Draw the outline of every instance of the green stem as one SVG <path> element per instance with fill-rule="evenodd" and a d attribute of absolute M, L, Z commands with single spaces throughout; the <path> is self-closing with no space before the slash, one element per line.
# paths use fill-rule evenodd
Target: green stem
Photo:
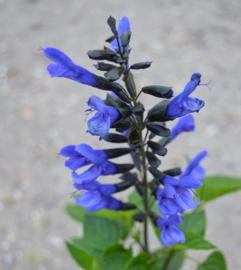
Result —
<path fill-rule="evenodd" d="M 146 168 L 146 161 L 145 150 L 143 146 L 142 148 L 141 151 L 142 160 L 143 178 L 143 183 L 142 183 L 144 188 L 143 201 L 145 212 L 147 213 L 149 209 L 148 208 L 148 186 Z M 150 253 L 149 252 L 148 243 L 148 223 L 147 214 L 145 215 L 144 226 L 144 242 L 146 250 L 146 252 Z M 142 130 L 141 119 L 142 118 L 138 116 L 137 118 L 139 130 L 139 132 L 141 139 L 141 143 L 142 147 L 144 144 Z"/>
<path fill-rule="evenodd" d="M 140 137 L 140 143 L 142 147 L 141 149 L 142 165 L 143 179 L 142 184 L 144 188 L 143 201 L 144 208 L 146 215 L 145 214 L 144 225 L 144 244 L 145 250 L 148 254 L 149 253 L 148 242 L 148 216 L 147 214 L 149 210 L 148 205 L 148 185 L 147 176 L 146 169 L 147 171 L 146 159 L 145 150 L 143 146 L 144 146 L 143 134 L 142 129 L 143 129 L 140 116 L 137 116 L 138 130 Z M 135 108 L 137 105 L 137 101 L 132 91 L 128 82 L 128 75 L 125 75 L 124 78 L 125 84 L 128 91 L 133 101 Z"/>
<path fill-rule="evenodd" d="M 171 250 L 168 255 L 167 259 L 166 259 L 164 264 L 162 268 L 162 270 L 166 270 L 171 260 L 171 259 L 175 252 L 174 250 Z"/>

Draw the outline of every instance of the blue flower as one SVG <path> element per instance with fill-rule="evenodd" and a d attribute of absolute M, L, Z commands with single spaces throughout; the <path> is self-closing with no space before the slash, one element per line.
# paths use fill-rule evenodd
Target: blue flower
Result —
<path fill-rule="evenodd" d="M 122 33 L 126 31 L 130 31 L 130 24 L 128 19 L 125 15 L 121 20 L 118 25 L 118 33 L 119 37 L 120 37 Z M 115 51 L 115 49 L 119 49 L 118 46 L 117 40 L 115 38 L 115 40 L 111 42 L 112 50 Z M 120 47 L 121 45 L 120 39 L 119 38 Z"/>
<path fill-rule="evenodd" d="M 101 185 L 96 181 L 94 181 L 100 185 L 93 186 L 89 187 L 92 189 L 88 190 L 83 193 L 80 199 L 77 197 L 75 198 L 76 204 L 77 204 L 85 208 L 86 208 L 87 212 L 99 211 L 100 210 L 104 208 L 106 209 L 113 210 L 119 210 L 123 207 L 120 201 L 110 196 L 114 193 L 118 191 L 118 189 L 115 185 L 109 184 L 105 185 Z M 78 188 L 81 186 L 77 186 Z M 85 187 L 85 185 L 82 186 Z"/>
<path fill-rule="evenodd" d="M 170 247 L 170 245 L 175 244 L 180 242 L 183 243 L 185 242 L 185 236 L 182 230 L 180 229 L 176 226 L 174 225 L 180 225 L 182 222 L 180 216 L 176 215 L 172 215 L 166 219 L 162 218 L 161 217 L 157 218 L 155 222 L 157 227 L 158 227 L 162 230 L 161 235 L 161 240 L 164 246 L 166 247 Z"/>
<path fill-rule="evenodd" d="M 186 176 L 176 179 L 170 176 L 166 175 L 162 180 L 164 187 L 164 189 L 158 188 L 156 192 L 156 196 L 158 200 L 158 208 L 165 218 L 168 214 L 169 215 L 180 213 L 183 214 L 185 210 L 191 209 L 195 209 L 199 203 L 199 201 L 194 202 L 192 194 L 191 189 L 195 189 L 201 187 L 202 183 L 195 179 L 190 176 Z"/>
<path fill-rule="evenodd" d="M 63 147 L 60 151 L 60 155 L 64 156 L 65 157 L 69 157 L 69 159 L 65 161 L 65 166 L 69 168 L 74 171 L 84 166 L 89 165 L 93 163 L 79 152 L 78 151 L 80 145 L 68 145 L 70 146 Z M 108 159 L 109 157 L 109 155 L 103 150 L 94 150 L 98 157 L 104 159 Z"/>
<path fill-rule="evenodd" d="M 197 156 L 191 160 L 186 169 L 179 177 L 180 179 L 186 176 L 192 177 L 193 178 L 199 181 L 203 181 L 206 170 L 203 166 L 199 165 L 200 161 L 208 155 L 208 153 L 206 150 L 202 150 Z"/>
<path fill-rule="evenodd" d="M 178 117 L 181 117 L 185 115 L 190 113 L 197 112 L 203 107 L 205 103 L 203 100 L 188 96 L 196 89 L 200 82 L 201 74 L 199 73 L 194 73 L 191 78 L 191 82 L 187 83 L 182 93 L 181 93 L 171 100 L 167 107 L 167 112 L 166 110 L 165 116 L 169 118 L 174 119 Z"/>
<path fill-rule="evenodd" d="M 181 133 L 183 132 L 187 132 L 194 131 L 195 129 L 195 121 L 193 116 L 191 115 L 186 115 L 178 120 L 177 124 L 172 128 L 171 133 L 171 141 L 175 138 Z"/>
<path fill-rule="evenodd" d="M 73 185 L 76 189 L 81 190 L 87 190 L 89 191 L 98 190 L 102 195 L 109 196 L 119 191 L 118 187 L 114 184 L 101 184 L 97 181 L 91 181 L 93 182 L 83 183 L 79 184 L 75 183 Z"/>
<path fill-rule="evenodd" d="M 93 135 L 97 135 L 100 136 L 100 140 L 102 140 L 108 133 L 111 126 L 111 124 L 115 123 L 120 117 L 121 116 L 117 109 L 113 107 L 109 106 L 107 106 L 103 100 L 96 96 L 91 96 L 87 102 L 88 106 L 92 108 L 92 111 L 99 111 L 92 118 L 88 120 L 88 126 L 89 130 L 86 131 L 89 132 Z"/>
<path fill-rule="evenodd" d="M 75 151 L 85 158 L 87 162 L 89 162 L 94 165 L 92 165 L 88 170 L 79 175 L 74 171 L 73 170 L 72 175 L 75 184 L 83 184 L 94 181 L 100 176 L 103 175 L 109 175 L 119 173 L 119 171 L 117 167 L 114 163 L 108 161 L 104 158 L 100 156 L 98 156 L 98 152 L 95 152 L 89 145 L 85 144 L 81 144 L 77 146 L 76 145 Z"/>
<path fill-rule="evenodd" d="M 158 188 L 156 192 L 156 196 L 158 200 L 158 208 L 160 212 L 165 217 L 168 215 L 174 215 L 178 213 L 183 213 L 184 211 L 176 202 L 174 198 L 174 196 L 176 192 L 174 188 L 170 185 L 167 184 L 163 189 L 159 188 Z"/>
<path fill-rule="evenodd" d="M 93 85 L 97 85 L 97 84 L 92 73 L 82 67 L 75 64 L 69 57 L 59 50 L 55 48 L 50 47 L 46 47 L 43 51 L 45 56 L 54 62 L 56 63 L 48 65 L 47 69 L 51 77 L 65 77 L 76 81 L 80 83 L 93 86 Z"/>

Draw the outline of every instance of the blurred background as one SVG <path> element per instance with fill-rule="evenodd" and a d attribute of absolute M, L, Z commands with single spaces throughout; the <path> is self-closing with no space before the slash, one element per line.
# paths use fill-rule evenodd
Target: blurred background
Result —
<path fill-rule="evenodd" d="M 198 114 L 194 114 L 196 121 L 196 132 L 180 135 L 169 147 L 169 152 L 162 164 L 163 170 L 172 166 L 186 166 L 185 155 L 191 158 L 204 149 L 209 150 L 209 155 L 203 163 L 209 175 L 218 174 L 241 176 L 240 166 L 241 122 L 241 76 L 240 72 L 241 52 L 241 2 L 237 0 L 224 1 L 162 0 L 145 1 L 141 0 L 123 1 L 103 0 L 0 0 L 0 128 L 1 132 L 0 147 L 1 188 L 0 193 L 0 269 L 23 270 L 35 269 L 40 270 L 79 269 L 68 253 L 64 241 L 74 236 L 80 236 L 82 232 L 80 225 L 67 216 L 64 210 L 66 203 L 74 202 L 70 193 L 74 191 L 70 172 L 64 165 L 64 158 L 57 155 L 62 147 L 71 144 L 87 143 L 96 149 L 113 147 L 86 133 L 87 128 L 84 111 L 88 108 L 86 103 L 90 95 L 96 94 L 104 99 L 106 92 L 63 78 L 50 78 L 45 68 L 50 62 L 38 48 L 49 46 L 55 47 L 66 53 L 74 62 L 100 75 L 92 65 L 96 63 L 89 59 L 86 53 L 89 49 L 99 49 L 105 45 L 104 40 L 112 34 L 106 22 L 110 15 L 116 18 L 126 15 L 130 19 L 132 34 L 130 64 L 145 61 L 154 61 L 150 69 L 134 72 L 137 88 L 152 84 L 172 86 L 176 95 L 180 93 L 194 72 L 201 72 L 203 84 L 211 81 L 211 92 L 205 86 L 199 86 L 192 95 L 205 100 L 206 105 Z M 241 197 L 239 192 L 218 199 L 206 205 L 208 224 L 206 238 L 224 252 L 229 269 L 236 270 L 241 269 Z M 150 108 L 157 102 L 157 98 L 141 94 L 141 100 Z M 202 261 L 209 253 L 195 251 L 190 253 Z M 188 261 L 182 269 L 195 269 L 195 264 Z"/>

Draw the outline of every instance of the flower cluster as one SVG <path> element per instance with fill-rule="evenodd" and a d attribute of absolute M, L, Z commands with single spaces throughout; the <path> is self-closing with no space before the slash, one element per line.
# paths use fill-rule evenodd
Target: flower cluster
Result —
<path fill-rule="evenodd" d="M 74 187 L 79 191 L 84 190 L 81 196 L 76 196 L 75 200 L 77 204 L 85 208 L 89 212 L 97 211 L 102 209 L 117 210 L 125 210 L 136 209 L 133 218 L 147 226 L 147 219 L 151 218 L 156 226 L 161 229 L 161 241 L 167 248 L 172 244 L 185 241 L 185 234 L 176 226 L 182 223 L 180 215 L 189 209 L 195 209 L 199 203 L 198 199 L 193 190 L 201 187 L 205 169 L 199 163 L 207 155 L 207 151 L 202 151 L 190 162 L 184 172 L 176 168 L 165 171 L 157 170 L 162 161 L 157 156 L 164 157 L 167 153 L 166 145 L 174 140 L 180 133 L 194 131 L 195 127 L 194 118 L 190 113 L 198 112 L 204 105 L 204 101 L 190 96 L 200 83 L 201 73 L 194 73 L 182 92 L 173 98 L 174 91 L 172 87 L 156 85 L 145 86 L 137 92 L 132 71 L 149 68 L 152 62 L 146 61 L 133 64 L 129 64 L 131 50 L 129 45 L 131 37 L 130 24 L 127 16 L 121 19 L 117 28 L 115 19 L 111 16 L 107 21 L 113 35 L 105 40 L 112 46 L 99 50 L 91 50 L 87 52 L 90 59 L 100 61 L 93 66 L 99 71 L 105 71 L 104 76 L 97 75 L 74 63 L 67 55 L 55 48 L 47 47 L 43 49 L 44 55 L 54 63 L 50 64 L 47 69 L 51 77 L 64 77 L 108 92 L 105 101 L 94 95 L 90 97 L 87 104 L 90 108 L 85 111 L 88 117 L 91 113 L 96 112 L 88 121 L 88 132 L 92 135 L 99 136 L 99 140 L 104 140 L 111 143 L 127 143 L 129 147 L 100 150 L 95 150 L 87 144 L 71 145 L 61 148 L 60 155 L 68 158 L 65 163 L 66 167 L 70 169 Z M 142 198 L 143 206 L 122 202 L 112 196 L 116 193 L 131 187 L 135 187 L 137 192 Z M 145 117 L 145 107 L 138 99 L 141 93 L 151 95 L 162 100 L 147 112 Z M 116 184 L 102 184 L 98 177 L 121 174 L 122 181 Z M 108 160 L 131 153 L 134 164 L 117 164 Z M 148 203 L 150 196 L 158 200 L 158 206 L 161 216 L 155 216 Z M 180 118 L 171 131 L 166 126 L 165 122 Z M 148 181 L 148 171 L 153 175 L 154 181 Z M 83 172 L 79 173 L 78 170 L 86 166 L 90 166 Z M 120 77 L 124 82 L 125 86 L 116 82 Z M 146 191 L 149 187 L 151 191 L 151 195 Z M 129 172 L 135 167 L 136 172 Z M 147 240 L 144 245 L 147 251 Z M 158 136 L 162 139 L 155 141 Z M 112 63 L 100 62 L 104 60 Z M 111 128 L 117 132 L 110 132 Z"/>
<path fill-rule="evenodd" d="M 184 172 L 177 179 L 171 176 L 167 175 L 161 180 L 163 187 L 156 190 L 156 196 L 158 200 L 158 208 L 160 212 L 164 218 L 158 218 L 156 221 L 156 225 L 163 230 L 162 231 L 161 238 L 164 245 L 168 247 L 172 244 L 185 241 L 185 237 L 183 233 L 180 229 L 174 226 L 181 224 L 181 218 L 177 215 L 178 213 L 183 214 L 185 210 L 194 209 L 199 205 L 199 201 L 194 201 L 192 195 L 193 189 L 196 189 L 202 186 L 202 181 L 204 177 L 205 169 L 198 163 L 207 155 L 207 151 L 202 151 L 191 161 Z M 176 230 L 172 237 L 167 236 L 166 234 L 171 231 Z M 167 230 L 162 229 L 164 228 Z"/>

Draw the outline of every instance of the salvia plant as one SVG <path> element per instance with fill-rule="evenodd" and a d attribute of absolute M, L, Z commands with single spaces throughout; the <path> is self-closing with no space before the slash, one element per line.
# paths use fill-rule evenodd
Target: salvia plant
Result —
<path fill-rule="evenodd" d="M 167 155 L 167 147 L 180 133 L 195 131 L 195 121 L 191 113 L 198 112 L 206 104 L 203 100 L 190 96 L 200 84 L 201 73 L 194 73 L 180 94 L 174 95 L 172 87 L 156 85 L 145 86 L 141 89 L 136 89 L 132 71 L 149 68 L 152 62 L 147 61 L 131 64 L 131 54 L 130 41 L 131 37 L 130 24 L 127 17 L 122 17 L 116 29 L 116 20 L 110 16 L 107 22 L 113 34 L 105 40 L 111 46 L 98 50 L 92 50 L 88 51 L 89 58 L 98 62 L 93 66 L 98 70 L 104 72 L 104 76 L 99 76 L 74 63 L 69 57 L 56 48 L 48 47 L 42 49 L 45 56 L 53 62 L 47 68 L 51 77 L 64 77 L 108 92 L 105 101 L 95 95 L 91 96 L 87 102 L 88 108 L 85 112 L 88 117 L 87 130 L 90 134 L 110 143 L 125 144 L 125 147 L 110 149 L 95 149 L 84 143 L 77 145 L 69 145 L 62 148 L 59 154 L 67 158 L 65 166 L 72 171 L 73 186 L 77 189 L 74 193 L 76 205 L 67 205 L 67 211 L 72 217 L 83 223 L 84 233 L 83 238 L 74 238 L 72 242 L 67 242 L 68 249 L 80 267 L 89 270 L 95 269 L 116 270 L 152 269 L 173 270 L 181 268 L 184 258 L 189 258 L 184 252 L 189 249 L 206 250 L 217 248 L 204 238 L 206 223 L 205 214 L 203 207 L 204 203 L 224 194 L 241 188 L 239 180 L 220 176 L 206 177 L 204 182 L 205 169 L 200 163 L 208 154 L 206 150 L 202 151 L 189 161 L 185 169 L 173 168 L 164 171 L 160 169 L 161 159 Z M 226 269 L 225 261 L 221 252 L 214 250 L 203 263 L 196 260 L 198 270 L 217 269 Z M 160 100 L 155 106 L 146 112 L 145 106 L 139 100 L 140 94 L 154 96 L 153 102 Z M 116 184 L 108 184 L 100 183 L 98 177 L 103 176 L 114 175 L 119 174 L 120 181 Z M 111 160 L 130 153 L 133 163 L 129 164 L 117 164 Z M 153 250 L 152 243 L 154 236 L 149 240 L 149 230 L 153 230 L 162 243 L 157 250 Z M 130 189 L 134 190 L 124 202 L 116 198 L 115 194 Z M 176 124 L 171 130 L 167 128 L 167 122 L 177 119 Z M 77 169 L 90 165 L 83 173 L 79 173 Z M 119 78 L 123 80 L 121 84 L 116 82 Z"/>

